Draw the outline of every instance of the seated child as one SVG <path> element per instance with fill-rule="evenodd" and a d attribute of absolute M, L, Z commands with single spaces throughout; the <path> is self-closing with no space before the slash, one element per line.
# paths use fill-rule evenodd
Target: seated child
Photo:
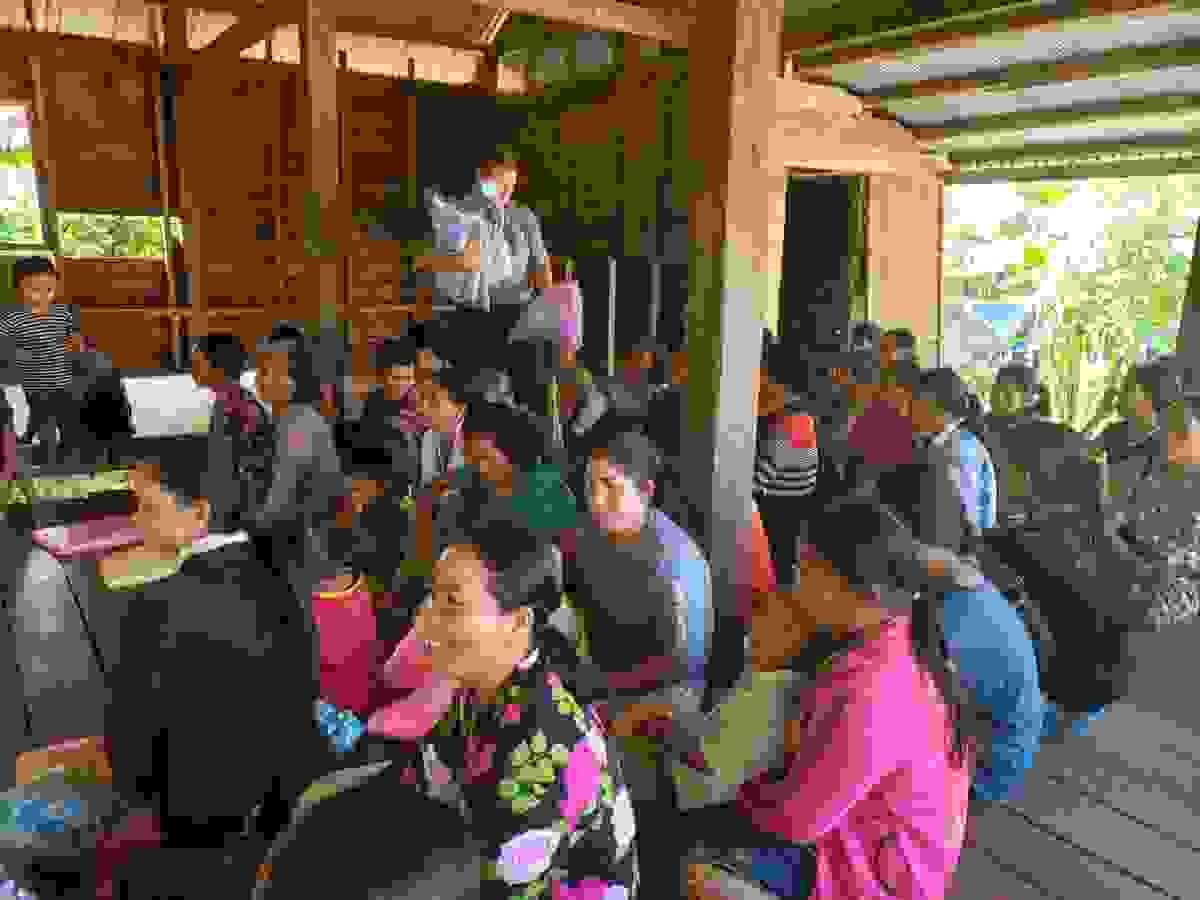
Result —
<path fill-rule="evenodd" d="M 746 777 L 733 802 L 691 811 L 684 820 L 697 848 L 688 871 L 694 897 L 736 896 L 748 887 L 775 898 L 913 900 L 943 896 L 958 859 L 964 833 L 976 717 L 943 654 L 935 607 L 913 601 L 911 590 L 925 578 L 915 559 L 919 548 L 899 520 L 872 501 L 852 499 L 825 509 L 809 552 L 801 558 L 796 591 L 759 597 L 754 610 L 749 645 L 752 665 L 759 672 L 791 670 L 803 680 L 776 738 L 783 751 L 767 749 L 760 760 L 728 753 L 721 743 L 739 737 L 711 729 L 722 722 L 722 708 L 688 723 L 682 711 L 674 710 L 674 724 L 681 737 L 702 736 L 700 750 L 714 750 L 709 766 L 728 755 L 735 764 L 725 777 Z M 640 721 L 672 714 L 661 708 L 630 712 L 617 726 L 618 732 L 633 733 Z"/>
<path fill-rule="evenodd" d="M 251 392 L 239 383 L 247 365 L 247 355 L 239 339 L 233 334 L 212 334 L 195 340 L 191 357 L 191 373 L 196 385 L 210 389 L 214 397 L 209 430 L 207 462 L 215 521 L 225 528 L 240 527 L 247 516 L 263 502 L 269 485 L 274 442 L 273 431 L 267 412 Z"/>
<path fill-rule="evenodd" d="M 312 720 L 318 691 L 313 679 L 312 631 L 285 580 L 244 535 L 209 535 L 206 541 L 195 541 L 209 529 L 211 509 L 203 469 L 192 460 L 162 460 L 138 466 L 130 480 L 138 505 L 133 519 L 145 536 L 144 544 L 101 561 L 100 574 L 110 586 L 133 582 L 136 593 L 121 624 L 121 658 L 110 673 L 111 696 L 105 718 L 116 786 L 156 810 L 168 845 L 218 847 L 240 832 L 257 804 L 262 807 L 259 823 L 266 839 L 285 822 L 291 802 L 325 765 L 329 753 Z"/>

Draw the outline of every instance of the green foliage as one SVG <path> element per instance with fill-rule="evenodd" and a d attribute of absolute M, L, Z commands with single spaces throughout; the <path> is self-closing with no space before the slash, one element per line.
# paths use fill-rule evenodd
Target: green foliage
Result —
<path fill-rule="evenodd" d="M 162 224 L 160 217 L 99 213 L 61 213 L 57 215 L 61 237 L 61 252 L 66 257 L 160 257 L 164 254 Z"/>
<path fill-rule="evenodd" d="M 1096 429 L 1115 413 L 1118 390 L 1130 365 L 1138 359 L 1146 339 L 1155 333 L 1172 332 L 1181 315 L 1190 266 L 1179 264 L 1180 250 L 1171 247 L 1172 239 L 1195 234 L 1195 210 L 1200 208 L 1200 177 L 1178 174 L 1170 177 L 1093 180 L 1086 187 L 1101 194 L 1103 208 L 1125 212 L 1106 225 L 1101 240 L 1100 264 L 1096 271 L 1050 272 L 1048 249 L 1054 242 L 1029 242 L 1025 247 L 1021 264 L 1009 266 L 1001 279 L 990 273 L 966 273 L 963 245 L 980 237 L 970 222 L 947 223 L 944 291 L 947 298 L 966 296 L 984 300 L 1023 299 L 1032 295 L 1045 278 L 1057 275 L 1055 297 L 1039 311 L 1049 326 L 1040 346 L 1040 374 L 1050 391 L 1056 417 L 1077 429 Z M 1027 212 L 1061 204 L 1084 185 L 1078 183 L 1014 184 Z M 976 367 L 960 374 L 985 397 L 995 372 Z M 997 227 L 997 236 L 1028 239 L 1024 226 L 1027 216 L 1016 216 Z M 1166 343 L 1169 350 L 1174 348 L 1174 334 Z"/>
<path fill-rule="evenodd" d="M 23 193 L 17 197 L 16 206 L 0 209 L 0 244 L 9 243 L 40 243 L 42 230 L 40 213 L 31 194 Z"/>

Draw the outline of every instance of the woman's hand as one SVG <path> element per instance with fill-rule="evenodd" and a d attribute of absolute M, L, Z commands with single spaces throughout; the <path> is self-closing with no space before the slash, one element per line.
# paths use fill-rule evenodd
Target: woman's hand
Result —
<path fill-rule="evenodd" d="M 626 708 L 612 725 L 610 732 L 613 735 L 626 738 L 635 736 L 641 727 L 656 720 L 669 720 L 673 718 L 673 709 L 670 704 L 662 703 L 637 702 Z"/>

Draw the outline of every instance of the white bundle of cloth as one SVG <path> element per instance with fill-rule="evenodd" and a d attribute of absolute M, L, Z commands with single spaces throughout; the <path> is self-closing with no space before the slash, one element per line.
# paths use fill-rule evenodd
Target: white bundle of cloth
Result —
<path fill-rule="evenodd" d="M 486 221 L 483 216 L 465 210 L 435 191 L 429 190 L 426 194 L 426 204 L 433 223 L 435 253 L 449 256 L 463 253 L 469 241 L 476 240 L 480 242 L 481 258 L 481 271 L 463 273 L 453 272 L 436 274 L 436 283 L 439 294 L 459 305 L 483 309 L 490 309 L 490 285 L 511 279 L 513 267 L 512 253 L 504 236 L 504 229 Z"/>

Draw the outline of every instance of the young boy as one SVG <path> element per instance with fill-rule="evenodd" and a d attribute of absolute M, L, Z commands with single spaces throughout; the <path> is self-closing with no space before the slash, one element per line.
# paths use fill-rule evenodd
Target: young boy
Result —
<path fill-rule="evenodd" d="M 57 463 L 61 443 L 67 443 L 75 418 L 76 404 L 69 390 L 72 378 L 69 351 L 79 351 L 79 324 L 70 305 L 54 303 L 59 287 L 58 275 L 52 261 L 42 257 L 27 257 L 16 260 L 12 267 L 14 289 L 22 304 L 0 316 L 0 355 L 14 360 L 30 410 L 26 442 L 36 433 L 40 441 L 40 447 L 35 457 L 37 464 Z M 62 436 L 56 438 L 56 429 Z"/>

